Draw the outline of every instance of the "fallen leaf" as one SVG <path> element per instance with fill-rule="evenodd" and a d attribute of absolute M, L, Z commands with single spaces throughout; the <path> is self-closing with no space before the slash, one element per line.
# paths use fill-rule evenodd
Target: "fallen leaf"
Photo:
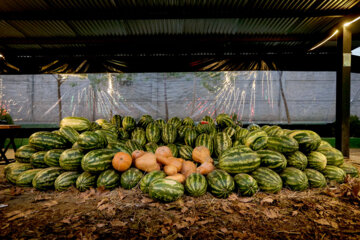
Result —
<path fill-rule="evenodd" d="M 220 231 L 224 233 L 227 233 L 228 232 L 227 228 L 223 227 L 224 228 L 220 228 Z"/>
<path fill-rule="evenodd" d="M 7 228 L 7 226 L 8 228 L 10 224 L 8 223 L 1 227 L 2 230 Z"/>
<path fill-rule="evenodd" d="M 42 194 L 38 195 L 35 197 L 33 202 L 43 201 L 51 199 L 51 197 L 50 196 L 40 195 Z"/>
<path fill-rule="evenodd" d="M 10 212 L 6 214 L 5 215 L 6 218 L 8 218 L 15 215 L 19 214 L 23 211 L 17 210 Z"/>
<path fill-rule="evenodd" d="M 188 223 L 183 221 L 184 222 L 177 222 L 173 224 L 177 229 L 181 229 L 187 227 L 188 227 Z"/>
<path fill-rule="evenodd" d="M 98 208 L 102 205 L 108 202 L 110 200 L 107 198 L 103 198 L 102 200 L 98 202 L 97 206 Z"/>
<path fill-rule="evenodd" d="M 265 209 L 264 212 L 267 217 L 271 219 L 278 218 L 279 216 L 279 215 L 275 210 L 271 209 Z"/>
<path fill-rule="evenodd" d="M 292 212 L 292 216 L 297 216 L 299 212 L 295 210 L 295 211 Z"/>
<path fill-rule="evenodd" d="M 96 227 L 101 228 L 105 226 L 105 224 L 103 223 L 98 223 L 96 226 Z"/>
<path fill-rule="evenodd" d="M 99 206 L 98 209 L 100 211 L 104 211 L 102 210 L 109 209 L 113 208 L 115 207 L 111 204 L 103 204 Z"/>
<path fill-rule="evenodd" d="M 126 223 L 116 219 L 117 220 L 113 220 L 109 223 L 114 227 L 121 227 L 126 226 Z"/>
<path fill-rule="evenodd" d="M 214 220 L 215 219 L 211 218 L 209 219 L 208 219 L 197 222 L 197 224 L 202 225 L 212 222 L 214 222 Z"/>
<path fill-rule="evenodd" d="M 121 200 L 122 200 L 126 197 L 121 190 L 117 190 L 118 196 L 120 201 Z"/>
<path fill-rule="evenodd" d="M 23 194 L 24 190 L 21 188 L 17 187 L 13 187 L 12 189 L 11 187 L 11 191 L 10 194 L 14 196 L 21 195 L 22 192 Z"/>
<path fill-rule="evenodd" d="M 184 213 L 188 211 L 188 208 L 184 206 L 184 207 L 181 208 L 181 213 Z"/>
<path fill-rule="evenodd" d="M 31 210 L 27 210 L 29 211 L 21 212 L 19 214 L 15 215 L 8 219 L 8 221 L 12 221 L 20 218 L 26 217 L 32 213 L 34 212 Z"/>
<path fill-rule="evenodd" d="M 164 227 L 162 227 L 160 231 L 161 231 L 161 233 L 165 235 L 169 233 L 169 231 Z"/>
<path fill-rule="evenodd" d="M 150 203 L 154 202 L 153 199 L 145 197 L 144 196 L 141 200 L 142 203 Z"/>
<path fill-rule="evenodd" d="M 240 197 L 242 198 L 238 198 L 238 202 L 239 201 L 243 203 L 247 203 L 253 201 L 254 198 L 246 197 Z"/>
<path fill-rule="evenodd" d="M 328 220 L 324 219 L 318 219 L 316 220 L 312 220 L 315 222 L 322 225 L 326 225 L 330 226 L 330 224 Z"/>
<path fill-rule="evenodd" d="M 54 206 L 58 204 L 58 202 L 54 200 L 50 200 L 50 201 L 45 202 L 42 204 L 46 207 L 50 207 Z"/>
<path fill-rule="evenodd" d="M 269 197 L 262 199 L 260 203 L 261 203 L 262 206 L 264 203 L 269 203 L 270 204 L 274 202 L 274 199 L 273 199 Z"/>
<path fill-rule="evenodd" d="M 70 219 L 72 218 L 68 217 L 66 218 L 65 218 L 62 220 L 61 221 L 62 223 L 71 224 L 71 220 Z"/>
<path fill-rule="evenodd" d="M 226 213 L 230 213 L 231 214 L 235 212 L 227 205 L 223 205 L 222 208 Z"/>
<path fill-rule="evenodd" d="M 234 193 L 230 194 L 230 196 L 228 198 L 228 200 L 233 201 L 237 201 L 238 200 L 238 196 Z"/>
<path fill-rule="evenodd" d="M 330 225 L 334 228 L 338 229 L 339 227 L 337 223 L 333 221 L 330 221 Z"/>
<path fill-rule="evenodd" d="M 244 239 L 244 238 L 248 235 L 237 231 L 233 231 L 232 233 L 234 238 Z"/>
<path fill-rule="evenodd" d="M 188 222 L 192 225 L 197 221 L 197 217 L 187 217 L 183 219 Z"/>

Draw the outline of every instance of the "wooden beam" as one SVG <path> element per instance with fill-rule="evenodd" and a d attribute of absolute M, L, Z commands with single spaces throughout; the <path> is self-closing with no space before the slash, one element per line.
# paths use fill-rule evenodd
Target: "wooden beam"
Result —
<path fill-rule="evenodd" d="M 349 121 L 350 117 L 350 101 L 351 69 L 351 47 L 352 35 L 350 30 L 343 26 L 338 35 L 337 44 L 337 72 L 336 95 L 336 147 L 342 152 L 345 157 L 349 157 L 349 149 L 350 125 Z"/>

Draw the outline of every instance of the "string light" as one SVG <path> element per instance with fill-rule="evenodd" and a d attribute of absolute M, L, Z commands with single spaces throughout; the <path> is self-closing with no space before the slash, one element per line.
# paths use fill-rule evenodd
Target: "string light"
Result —
<path fill-rule="evenodd" d="M 311 51 L 319 47 L 328 41 L 333 37 L 340 31 L 338 30 L 336 30 L 332 35 L 323 41 L 312 48 L 309 50 Z"/>
<path fill-rule="evenodd" d="M 0 59 L 4 59 L 5 58 L 3 54 L 0 53 Z"/>
<path fill-rule="evenodd" d="M 360 16 L 351 21 L 344 24 L 343 26 L 346 27 L 359 20 L 360 20 Z"/>

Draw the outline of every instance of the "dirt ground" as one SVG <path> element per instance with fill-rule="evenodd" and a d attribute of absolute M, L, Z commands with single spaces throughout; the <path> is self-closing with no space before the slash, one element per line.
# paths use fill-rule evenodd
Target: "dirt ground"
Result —
<path fill-rule="evenodd" d="M 249 198 L 239 197 L 234 193 L 227 199 L 216 199 L 208 193 L 199 199 L 186 196 L 174 203 L 164 204 L 152 201 L 138 189 L 126 190 L 119 188 L 112 191 L 102 191 L 98 189 L 92 189 L 81 194 L 75 189 L 60 193 L 52 191 L 42 192 L 29 188 L 16 188 L 7 183 L 4 178 L 3 171 L 4 165 L 0 165 L 0 239 L 52 239 L 56 238 L 85 239 L 178 239 L 182 238 L 191 239 L 344 239 L 360 239 L 360 182 L 355 179 L 348 179 L 347 183 L 340 185 L 333 185 L 323 190 L 309 190 L 302 192 L 294 192 L 284 189 L 278 194 L 257 193 L 254 197 Z M 352 151 L 351 162 L 360 168 L 360 150 Z"/>

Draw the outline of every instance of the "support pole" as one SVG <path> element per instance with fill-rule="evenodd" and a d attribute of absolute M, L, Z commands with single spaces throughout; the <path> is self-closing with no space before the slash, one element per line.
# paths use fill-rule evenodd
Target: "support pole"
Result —
<path fill-rule="evenodd" d="M 344 26 L 340 32 L 339 32 L 337 40 L 337 69 L 336 92 L 336 148 L 338 149 L 343 153 L 344 157 L 349 157 L 349 147 L 350 125 L 349 121 L 350 117 L 350 95 L 351 73 L 351 31 Z"/>

